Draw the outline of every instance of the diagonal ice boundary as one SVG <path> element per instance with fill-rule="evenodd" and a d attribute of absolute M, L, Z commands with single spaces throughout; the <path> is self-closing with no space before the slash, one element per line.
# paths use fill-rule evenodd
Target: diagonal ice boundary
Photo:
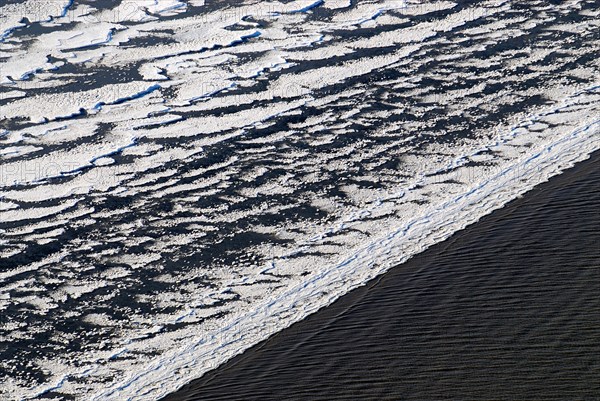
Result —
<path fill-rule="evenodd" d="M 335 301 L 339 297 L 439 242 L 444 240 L 541 183 L 584 160 L 600 148 L 600 116 L 592 106 L 593 113 L 586 123 L 565 134 L 557 135 L 542 148 L 507 163 L 489 177 L 469 187 L 462 193 L 431 208 L 424 214 L 413 219 L 402 226 L 393 228 L 388 234 L 348 255 L 337 264 L 328 267 L 256 308 L 252 312 L 237 317 L 219 329 L 189 341 L 186 345 L 161 356 L 148 364 L 145 369 L 133 373 L 123 381 L 92 396 L 90 401 L 111 400 L 157 400 L 272 335 Z M 512 139 L 524 139 L 517 135 L 508 135 L 506 139 L 488 146 L 488 150 L 498 150 L 509 145 Z M 531 121 L 559 112 L 571 106 L 567 104 L 533 117 Z M 599 86 L 594 86 L 580 93 L 597 91 Z"/>

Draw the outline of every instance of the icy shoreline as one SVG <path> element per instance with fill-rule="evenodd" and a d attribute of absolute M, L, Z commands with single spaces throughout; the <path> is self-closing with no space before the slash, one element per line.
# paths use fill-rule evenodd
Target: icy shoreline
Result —
<path fill-rule="evenodd" d="M 92 400 L 156 400 L 161 398 L 268 337 L 328 305 L 347 292 L 365 283 L 431 246 L 450 237 L 453 233 L 475 223 L 481 218 L 579 162 L 587 159 L 591 153 L 600 149 L 600 118 L 564 136 L 557 138 L 541 150 L 521 158 L 515 164 L 503 166 L 500 172 L 427 213 L 392 231 L 386 236 L 345 257 L 341 262 L 322 271 L 249 313 L 234 320 L 221 329 L 189 342 L 186 346 L 149 364 L 147 368 L 115 386 L 97 393 Z M 508 141 L 489 148 L 495 150 L 511 144 Z M 181 371 L 195 373 L 186 375 Z"/>

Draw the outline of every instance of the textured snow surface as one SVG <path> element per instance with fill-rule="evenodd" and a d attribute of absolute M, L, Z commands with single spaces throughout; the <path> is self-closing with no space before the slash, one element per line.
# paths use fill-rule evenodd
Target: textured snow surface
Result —
<path fill-rule="evenodd" d="M 11 0 L 0 4 L 0 399 L 153 400 L 164 395 L 397 264 L 473 222 L 600 148 L 600 11 L 597 2 L 572 0 L 553 5 L 543 1 L 424 2 L 389 0 L 202 1 L 150 0 Z"/>

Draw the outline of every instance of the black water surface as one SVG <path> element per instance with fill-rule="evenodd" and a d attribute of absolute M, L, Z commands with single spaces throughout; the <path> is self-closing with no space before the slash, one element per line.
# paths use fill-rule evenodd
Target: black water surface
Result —
<path fill-rule="evenodd" d="M 344 296 L 330 306 L 283 331 L 167 397 L 162 401 L 240 400 L 600 400 L 600 154 L 596 153 L 591 159 L 537 187 L 526 195 L 370 283 Z"/>

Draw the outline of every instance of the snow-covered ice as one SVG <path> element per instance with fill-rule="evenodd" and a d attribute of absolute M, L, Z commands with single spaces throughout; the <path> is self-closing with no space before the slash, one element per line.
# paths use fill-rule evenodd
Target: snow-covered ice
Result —
<path fill-rule="evenodd" d="M 0 354 L 0 399 L 155 400 L 321 307 L 503 205 L 600 148 L 600 117 L 599 10 L 586 1 L 560 3 L 489 1 L 471 3 L 376 0 L 213 1 L 143 0 L 104 1 L 16 0 L 0 7 Z"/>

